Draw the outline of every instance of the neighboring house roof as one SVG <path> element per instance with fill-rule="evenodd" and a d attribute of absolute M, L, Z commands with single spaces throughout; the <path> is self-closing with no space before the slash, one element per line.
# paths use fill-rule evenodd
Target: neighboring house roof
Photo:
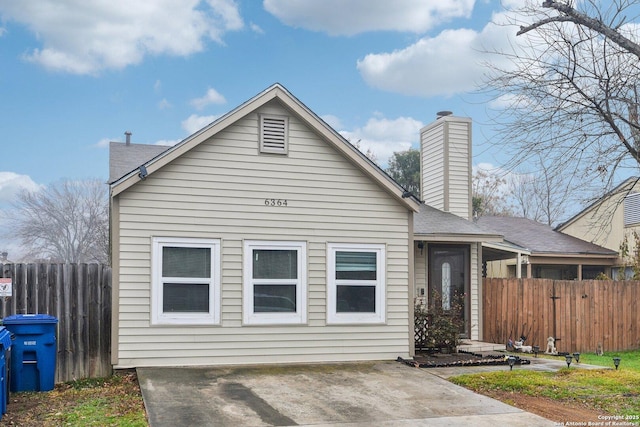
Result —
<path fill-rule="evenodd" d="M 275 99 L 279 101 L 288 109 L 351 162 L 376 182 L 403 205 L 415 212 L 419 210 L 420 203 L 415 197 L 407 195 L 403 188 L 343 137 L 295 97 L 283 86 L 276 83 L 241 105 L 185 139 L 176 145 L 137 165 L 121 176 L 110 181 L 112 196 L 117 195 L 131 186 L 140 181 L 137 170 L 141 165 L 145 167 L 148 176 L 153 174 L 157 170 L 215 135 L 267 103 Z"/>
<path fill-rule="evenodd" d="M 167 146 L 140 144 L 129 144 L 118 142 L 110 142 L 109 153 L 109 178 L 108 183 L 112 183 L 124 176 L 135 170 L 148 161 L 170 148 Z"/>
<path fill-rule="evenodd" d="M 483 229 L 504 235 L 505 240 L 530 251 L 532 255 L 553 254 L 558 256 L 567 255 L 594 255 L 612 257 L 617 257 L 617 252 L 557 231 L 549 226 L 529 219 L 503 216 L 487 216 L 478 218 L 477 223 Z"/>
<path fill-rule="evenodd" d="M 593 209 L 612 196 L 621 192 L 625 192 L 630 193 L 640 181 L 640 177 L 630 177 L 611 190 L 566 221 L 555 227 L 558 232 L 563 230 Z"/>
<path fill-rule="evenodd" d="M 419 212 L 414 213 L 414 238 L 417 240 L 425 240 L 479 242 L 484 242 L 493 241 L 498 242 L 502 241 L 502 235 L 499 233 L 488 232 L 472 222 L 451 213 L 445 212 L 424 204 L 421 204 Z"/>

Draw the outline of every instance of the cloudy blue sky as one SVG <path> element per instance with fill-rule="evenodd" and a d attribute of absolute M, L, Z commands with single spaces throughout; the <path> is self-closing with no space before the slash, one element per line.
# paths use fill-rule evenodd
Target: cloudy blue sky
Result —
<path fill-rule="evenodd" d="M 151 144 L 174 144 L 277 81 L 350 140 L 361 140 L 361 147 L 374 151 L 383 167 L 391 153 L 417 146 L 419 129 L 434 119 L 437 111 L 446 110 L 474 118 L 474 163 L 486 162 L 498 165 L 503 161 L 486 142 L 492 133 L 486 118 L 486 99 L 472 93 L 481 83 L 485 60 L 498 60 L 482 52 L 503 46 L 515 35 L 516 28 L 492 23 L 503 22 L 504 6 L 518 1 L 483 0 L 151 0 L 137 3 L 129 0 L 95 0 L 81 3 L 75 0 L 0 0 L 0 204 L 7 206 L 19 188 L 35 189 L 63 179 L 108 178 L 108 141 L 122 141 L 126 130 L 133 132 L 132 142 Z"/>

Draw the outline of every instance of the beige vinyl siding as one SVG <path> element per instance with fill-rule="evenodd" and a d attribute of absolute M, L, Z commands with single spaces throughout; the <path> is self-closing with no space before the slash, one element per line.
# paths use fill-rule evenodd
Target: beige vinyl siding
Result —
<path fill-rule="evenodd" d="M 623 194 L 616 194 L 586 212 L 578 218 L 569 224 L 564 226 L 560 230 L 561 232 L 596 244 L 612 250 L 618 251 L 625 235 Z M 628 242 L 632 243 L 633 239 Z"/>
<path fill-rule="evenodd" d="M 441 210 L 445 210 L 445 148 L 442 142 L 445 136 L 444 130 L 444 126 L 433 126 L 422 131 L 421 136 L 422 184 L 422 198 L 428 205 Z"/>
<path fill-rule="evenodd" d="M 471 213 L 471 123 L 469 119 L 449 116 L 438 119 L 421 130 L 421 160 L 423 199 L 426 204 L 441 210 L 453 213 L 465 219 L 470 219 Z"/>
<path fill-rule="evenodd" d="M 481 313 L 480 300 L 481 300 L 480 289 L 481 285 L 480 280 L 483 280 L 479 276 L 479 264 L 481 261 L 480 253 L 481 247 L 481 243 L 471 243 L 470 246 L 470 329 L 470 339 L 475 340 L 480 340 L 480 331 L 481 321 L 480 317 Z"/>
<path fill-rule="evenodd" d="M 449 142 L 448 148 L 449 168 L 448 172 L 449 189 L 449 211 L 465 219 L 470 219 L 471 215 L 471 152 L 471 146 L 470 123 L 466 121 L 447 121 Z"/>
<path fill-rule="evenodd" d="M 283 108 L 273 101 L 194 148 L 119 195 L 120 254 L 118 367 L 149 366 L 307 362 L 388 359 L 408 355 L 409 302 L 408 263 L 409 216 L 406 208 Z M 151 240 L 153 236 L 221 239 L 221 324 L 216 326 L 150 326 Z M 303 325 L 271 326 L 242 326 L 243 240 L 299 241 L 307 243 L 308 297 L 307 323 Z M 326 326 L 326 263 L 327 243 L 370 243 L 386 245 L 386 324 Z M 258 114 L 290 115 L 288 155 L 259 153 Z M 265 206 L 265 199 L 287 199 L 287 207 Z"/>
<path fill-rule="evenodd" d="M 424 245 L 422 252 L 418 247 L 417 241 L 414 245 L 414 260 L 415 269 L 414 273 L 415 281 L 415 292 L 416 302 L 424 304 L 427 302 L 428 295 L 427 272 L 427 257 L 428 247 L 426 243 L 423 243 Z M 424 288 L 424 295 L 421 295 L 420 290 Z"/>

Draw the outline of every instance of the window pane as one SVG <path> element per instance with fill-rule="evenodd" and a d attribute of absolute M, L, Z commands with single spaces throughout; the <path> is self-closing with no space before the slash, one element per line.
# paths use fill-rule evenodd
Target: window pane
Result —
<path fill-rule="evenodd" d="M 211 274 L 211 248 L 171 247 L 163 247 L 162 277 L 209 278 Z"/>
<path fill-rule="evenodd" d="M 376 280 L 377 274 L 377 261 L 376 252 L 350 252 L 336 251 L 336 279 L 349 280 Z"/>
<path fill-rule="evenodd" d="M 352 312 L 375 312 L 375 286 L 360 286 L 338 285 L 337 288 L 337 307 L 336 311 L 345 313 Z"/>
<path fill-rule="evenodd" d="M 201 312 L 205 313 L 209 312 L 209 284 L 181 284 L 165 283 L 163 287 L 163 312 Z"/>
<path fill-rule="evenodd" d="M 296 312 L 296 285 L 254 285 L 254 312 Z"/>
<path fill-rule="evenodd" d="M 297 250 L 265 250 L 253 249 L 253 279 L 297 279 Z"/>

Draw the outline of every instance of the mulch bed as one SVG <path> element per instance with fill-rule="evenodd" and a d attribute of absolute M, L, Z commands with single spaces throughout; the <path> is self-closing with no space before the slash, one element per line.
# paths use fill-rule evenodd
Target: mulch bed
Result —
<path fill-rule="evenodd" d="M 461 351 L 455 353 L 419 353 L 411 359 L 404 359 L 398 356 L 397 361 L 412 366 L 420 368 L 429 368 L 465 366 L 508 365 L 507 356 L 500 354 L 484 354 Z M 522 359 L 518 356 L 513 356 L 516 358 L 515 365 L 524 365 L 532 363 L 527 359 Z"/>

